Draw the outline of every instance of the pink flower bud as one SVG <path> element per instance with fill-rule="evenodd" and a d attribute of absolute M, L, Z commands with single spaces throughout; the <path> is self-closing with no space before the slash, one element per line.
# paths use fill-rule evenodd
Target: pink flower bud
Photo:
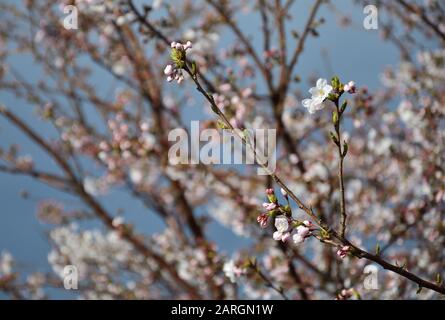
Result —
<path fill-rule="evenodd" d="M 275 231 L 273 234 L 273 239 L 277 241 L 281 240 L 282 236 L 282 233 L 278 231 Z"/>
<path fill-rule="evenodd" d="M 275 203 L 263 203 L 263 207 L 268 211 L 270 211 L 274 210 L 277 206 L 277 204 Z"/>
<path fill-rule="evenodd" d="M 281 237 L 281 240 L 282 242 L 286 242 L 290 237 L 291 236 L 289 232 L 284 233 Z"/>
<path fill-rule="evenodd" d="M 313 226 L 312 222 L 311 222 L 307 220 L 306 220 L 304 221 L 303 222 L 303 223 L 305 226 L 309 228 Z"/>
<path fill-rule="evenodd" d="M 310 233 L 310 232 L 309 228 L 306 227 L 302 225 L 301 225 L 296 228 L 297 232 L 297 234 L 303 238 L 307 237 Z"/>
<path fill-rule="evenodd" d="M 169 64 L 169 65 L 166 66 L 164 70 L 164 74 L 166 75 L 170 75 L 173 71 L 173 66 Z"/>
<path fill-rule="evenodd" d="M 261 214 L 261 215 L 257 217 L 257 222 L 260 224 L 261 228 L 266 228 L 267 226 L 269 217 L 268 216 L 266 213 L 265 213 Z"/>
<path fill-rule="evenodd" d="M 343 90 L 344 88 L 344 91 L 349 93 L 352 94 L 356 92 L 356 86 L 354 81 L 350 81 L 350 82 L 347 83 L 349 84 L 345 84 Z"/>
<path fill-rule="evenodd" d="M 341 248 L 337 250 L 337 254 L 341 259 L 345 258 L 348 253 L 350 249 L 350 247 L 348 246 L 345 246 L 341 247 Z"/>
<path fill-rule="evenodd" d="M 304 242 L 304 238 L 297 234 L 294 234 L 293 236 L 293 240 L 294 244 L 300 244 Z"/>
<path fill-rule="evenodd" d="M 186 45 L 184 46 L 184 50 L 188 50 L 188 49 L 192 48 L 192 42 L 191 41 L 187 41 Z"/>

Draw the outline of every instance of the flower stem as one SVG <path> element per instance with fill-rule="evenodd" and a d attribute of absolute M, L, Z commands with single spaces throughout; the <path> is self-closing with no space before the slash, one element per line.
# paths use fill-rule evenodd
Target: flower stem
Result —
<path fill-rule="evenodd" d="M 334 124 L 336 134 L 338 143 L 337 144 L 339 160 L 338 177 L 339 181 L 340 195 L 340 211 L 341 215 L 340 228 L 340 235 L 343 240 L 345 238 L 347 217 L 345 199 L 345 193 L 343 173 L 343 165 L 344 159 L 346 155 L 344 152 L 344 148 L 342 148 L 341 135 L 341 123 L 343 110 L 340 110 L 339 105 L 338 99 L 335 101 L 336 111 L 338 115 L 338 120 Z"/>

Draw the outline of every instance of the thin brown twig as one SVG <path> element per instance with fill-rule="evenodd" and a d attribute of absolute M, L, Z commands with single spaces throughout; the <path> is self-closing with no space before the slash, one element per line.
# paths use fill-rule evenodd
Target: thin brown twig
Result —
<path fill-rule="evenodd" d="M 51 156 L 64 172 L 69 180 L 73 187 L 73 191 L 93 210 L 96 215 L 108 228 L 119 231 L 113 224 L 113 219 L 97 201 L 89 194 L 85 190 L 81 181 L 77 178 L 69 165 L 64 159 L 62 154 L 58 152 L 36 133 L 25 123 L 13 113 L 4 107 L 0 105 L 0 114 L 8 120 L 30 138 L 30 139 L 44 150 Z M 194 299 L 200 299 L 202 298 L 197 289 L 180 277 L 175 268 L 167 262 L 159 255 L 146 246 L 142 240 L 131 232 L 120 232 L 123 238 L 132 244 L 136 250 L 146 257 L 154 260 L 160 268 L 166 271 L 172 279 Z"/>
<path fill-rule="evenodd" d="M 386 261 L 377 255 L 374 255 L 364 250 L 359 248 L 343 237 L 342 237 L 334 230 L 327 225 L 320 219 L 316 216 L 312 209 L 304 204 L 287 186 L 281 179 L 279 176 L 269 170 L 266 165 L 259 161 L 259 163 L 267 173 L 277 184 L 279 186 L 285 190 L 290 198 L 295 201 L 299 208 L 303 210 L 308 216 L 312 218 L 317 225 L 321 228 L 325 235 L 319 238 L 322 242 L 328 243 L 334 246 L 349 246 L 351 254 L 356 257 L 361 259 L 362 258 L 375 262 L 384 268 L 402 276 L 416 283 L 421 287 L 427 288 L 440 293 L 445 294 L 445 287 L 423 279 L 405 269 L 392 264 Z M 199 73 L 193 74 L 187 66 L 185 66 L 185 70 L 191 77 L 197 86 L 197 90 L 203 94 L 206 99 L 210 102 L 212 110 L 216 113 L 229 129 L 233 131 L 242 141 L 246 146 L 251 147 L 244 138 L 230 123 L 224 114 L 215 103 L 213 99 L 202 87 L 198 78 Z M 254 149 L 252 151 L 256 159 L 256 153 Z"/>
<path fill-rule="evenodd" d="M 261 279 L 265 282 L 267 287 L 269 287 L 275 291 L 285 300 L 289 300 L 289 299 L 285 293 L 283 288 L 280 286 L 276 286 L 260 269 L 256 262 L 254 263 L 250 262 L 249 265 L 249 266 L 255 273 L 259 275 Z"/>
<path fill-rule="evenodd" d="M 339 162 L 338 175 L 340 194 L 340 212 L 341 216 L 340 227 L 340 234 L 341 238 L 345 238 L 347 216 L 346 211 L 345 196 L 345 192 L 343 172 L 343 167 L 344 159 L 346 155 L 342 147 L 341 127 L 341 123 L 343 111 L 340 110 L 338 98 L 335 102 L 336 112 L 337 116 L 336 121 L 334 124 L 336 135 L 337 142 L 336 143 L 338 152 Z"/>

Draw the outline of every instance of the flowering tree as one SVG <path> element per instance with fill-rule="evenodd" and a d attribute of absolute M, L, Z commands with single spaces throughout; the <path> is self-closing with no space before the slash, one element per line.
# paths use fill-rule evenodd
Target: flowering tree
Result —
<path fill-rule="evenodd" d="M 441 277 L 444 269 L 445 187 L 445 113 L 443 92 L 445 83 L 445 6 L 439 1 L 379 1 L 381 34 L 401 52 L 401 65 L 383 71 L 383 88 L 374 92 L 339 75 L 313 82 L 309 98 L 302 92 L 297 67 L 300 55 L 315 40 L 323 21 L 320 11 L 323 7 L 333 9 L 333 4 L 320 0 L 313 1 L 302 30 L 290 30 L 294 0 L 152 2 L 98 0 L 45 1 L 26 0 L 24 5 L 0 3 L 0 91 L 11 93 L 37 113 L 40 124 L 36 126 L 12 105 L 1 105 L 0 114 L 7 125 L 20 130 L 45 156 L 49 163 L 37 163 L 29 153 L 10 141 L 10 145 L 2 145 L 0 171 L 8 174 L 29 176 L 77 200 L 75 208 L 57 198 L 38 203 L 36 216 L 51 227 L 48 238 L 53 248 L 48 256 L 53 274 L 31 273 L 24 279 L 14 267 L 14 259 L 5 251 L 0 257 L 0 290 L 14 298 L 46 298 L 46 287 L 63 287 L 66 266 L 74 266 L 79 274 L 78 294 L 83 298 L 168 299 L 282 298 L 286 299 L 441 298 L 445 292 Z M 230 167 L 190 163 L 172 164 L 169 157 L 171 131 L 180 128 L 188 132 L 192 107 L 201 119 L 201 129 L 214 128 L 231 132 L 256 159 L 259 155 L 247 133 L 248 129 L 277 129 L 277 163 L 275 171 L 259 160 L 266 174 L 257 176 L 254 166 Z M 127 219 L 126 213 L 109 207 L 106 196 L 123 189 L 136 202 L 140 202 L 149 221 L 159 217 L 164 226 L 150 235 Z M 231 254 L 223 252 L 211 237 L 208 226 L 214 219 L 236 234 L 250 239 L 250 245 Z M 236 19 L 241 9 L 260 19 L 260 44 L 254 43 Z M 24 55 L 41 69 L 38 80 L 17 72 L 13 56 Z M 67 29 L 63 23 L 65 5 L 75 5 L 80 29 Z M 228 32 L 232 43 L 219 46 L 219 33 Z M 107 78 L 111 88 L 97 80 Z M 349 20 L 340 14 L 342 24 Z"/>

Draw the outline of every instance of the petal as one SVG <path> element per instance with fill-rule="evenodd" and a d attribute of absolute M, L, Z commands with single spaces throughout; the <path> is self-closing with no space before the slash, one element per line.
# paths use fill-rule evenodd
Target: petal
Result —
<path fill-rule="evenodd" d="M 321 89 L 317 87 L 313 87 L 309 89 L 309 93 L 313 96 L 315 95 L 319 95 L 320 90 Z"/>
<path fill-rule="evenodd" d="M 326 96 L 330 94 L 332 92 L 333 88 L 331 85 L 325 85 L 323 88 L 323 90 Z"/>
<path fill-rule="evenodd" d="M 313 104 L 312 109 L 315 111 L 322 110 L 325 106 L 326 105 L 322 102 L 317 102 Z"/>
<path fill-rule="evenodd" d="M 282 242 L 286 242 L 289 238 L 290 237 L 290 233 L 288 232 L 286 232 L 286 233 L 282 235 L 281 240 Z"/>
<path fill-rule="evenodd" d="M 326 105 L 326 104 L 322 102 L 323 103 L 318 104 L 317 106 L 317 110 L 322 110 Z"/>
<path fill-rule="evenodd" d="M 302 237 L 297 234 L 294 234 L 292 238 L 293 238 L 293 242 L 296 244 L 299 244 L 303 242 L 305 240 Z"/>
<path fill-rule="evenodd" d="M 320 89 L 321 89 L 327 85 L 327 81 L 328 80 L 324 79 L 321 78 L 317 80 L 316 87 Z"/>
<path fill-rule="evenodd" d="M 312 99 L 305 99 L 302 101 L 302 105 L 306 108 L 309 108 L 312 102 Z"/>
<path fill-rule="evenodd" d="M 282 236 L 282 233 L 278 231 L 275 231 L 273 234 L 273 239 L 277 241 L 280 240 L 281 240 Z"/>
<path fill-rule="evenodd" d="M 275 226 L 277 230 L 281 233 L 283 233 L 287 231 L 289 227 L 289 224 L 287 218 L 280 216 L 281 217 L 277 217 L 275 221 Z"/>
<path fill-rule="evenodd" d="M 164 70 L 164 74 L 167 75 L 169 75 L 173 70 L 172 64 L 171 66 L 170 64 L 166 66 Z"/>

